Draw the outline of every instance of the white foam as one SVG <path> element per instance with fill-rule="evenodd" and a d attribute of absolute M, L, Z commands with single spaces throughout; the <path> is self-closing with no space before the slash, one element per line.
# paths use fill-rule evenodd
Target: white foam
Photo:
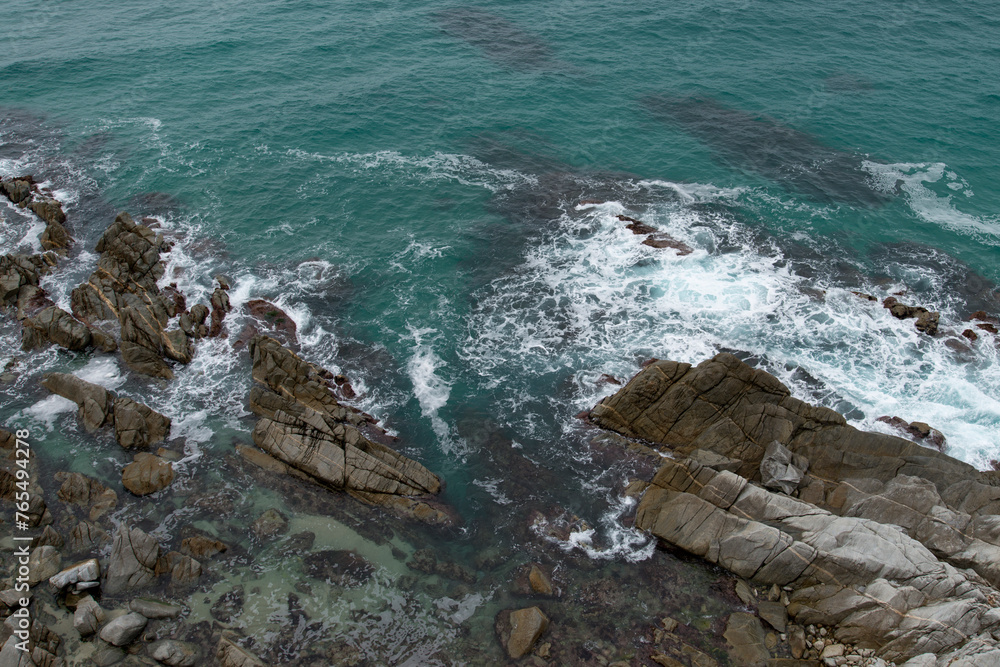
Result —
<path fill-rule="evenodd" d="M 50 433 L 54 428 L 56 420 L 62 415 L 68 413 L 75 413 L 78 408 L 76 403 L 59 395 L 53 394 L 23 410 L 25 413 L 44 425 Z"/>
<path fill-rule="evenodd" d="M 431 344 L 424 342 L 425 338 L 437 336 L 438 331 L 428 328 L 415 328 L 411 326 L 409 330 L 414 342 L 413 353 L 407 363 L 407 371 L 413 387 L 413 392 L 419 403 L 422 415 L 429 420 L 442 448 L 453 453 L 455 445 L 448 425 L 439 415 L 439 410 L 446 405 L 450 396 L 451 383 L 439 375 L 439 371 L 445 366 L 444 362 L 435 352 Z"/>
<path fill-rule="evenodd" d="M 948 169 L 944 163 L 902 163 L 886 164 L 864 161 L 863 166 L 871 175 L 877 187 L 885 192 L 893 192 L 898 186 L 905 194 L 910 207 L 919 218 L 928 223 L 971 236 L 984 243 L 991 245 L 1000 245 L 1000 216 L 979 217 L 962 212 L 956 207 L 951 193 L 937 193 L 930 186 L 940 184 L 954 192 L 962 191 L 967 198 L 973 195 L 966 181 Z"/>

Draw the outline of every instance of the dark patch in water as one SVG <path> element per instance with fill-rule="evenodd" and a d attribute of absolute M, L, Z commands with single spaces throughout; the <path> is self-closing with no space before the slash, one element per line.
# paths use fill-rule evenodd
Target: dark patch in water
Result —
<path fill-rule="evenodd" d="M 837 73 L 824 79 L 824 86 L 828 92 L 843 93 L 857 93 L 868 92 L 876 90 L 879 87 L 871 81 L 861 76 L 850 73 Z"/>
<path fill-rule="evenodd" d="M 875 207 L 888 203 L 889 195 L 872 189 L 869 176 L 863 168 L 861 156 L 827 146 L 808 134 L 782 124 L 773 118 L 728 107 L 707 96 L 676 97 L 659 94 L 645 97 L 641 104 L 657 119 L 680 127 L 710 146 L 721 160 L 735 168 L 750 170 L 821 202 L 848 204 L 863 207 Z"/>
<path fill-rule="evenodd" d="M 553 57 L 551 49 L 536 36 L 524 30 L 500 16 L 480 8 L 472 7 L 458 7 L 435 12 L 434 18 L 447 34 L 465 41 L 481 50 L 486 57 L 500 65 L 521 71 L 529 71 L 551 68 L 557 64 Z"/>

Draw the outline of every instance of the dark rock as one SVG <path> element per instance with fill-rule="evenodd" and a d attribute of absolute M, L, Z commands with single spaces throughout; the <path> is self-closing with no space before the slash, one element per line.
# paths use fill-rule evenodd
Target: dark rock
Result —
<path fill-rule="evenodd" d="M 267 510 L 252 524 L 251 529 L 254 535 L 260 540 L 265 541 L 287 532 L 288 528 L 288 519 L 276 509 L 272 508 Z"/>
<path fill-rule="evenodd" d="M 216 648 L 216 658 L 221 667 L 267 667 L 261 660 L 251 653 L 236 644 L 224 634 L 220 639 Z"/>
<path fill-rule="evenodd" d="M 937 333 L 940 316 L 939 312 L 932 312 L 922 307 L 909 306 L 901 303 L 894 297 L 888 297 L 883 302 L 883 307 L 889 309 L 893 316 L 899 319 L 904 319 L 917 318 L 915 325 L 918 330 L 929 335 L 933 335 Z"/>
<path fill-rule="evenodd" d="M 520 659 L 531 651 L 538 639 L 548 627 L 549 619 L 537 606 L 523 609 L 501 611 L 496 620 L 496 628 L 501 642 L 511 659 Z"/>
<path fill-rule="evenodd" d="M 84 637 L 95 634 L 103 623 L 106 617 L 106 613 L 100 606 L 90 595 L 86 595 L 78 601 L 73 616 L 73 627 Z"/>
<path fill-rule="evenodd" d="M 229 591 L 220 596 L 210 611 L 212 617 L 222 623 L 228 623 L 241 613 L 244 605 L 244 589 L 242 585 L 237 585 Z"/>
<path fill-rule="evenodd" d="M 166 639 L 155 642 L 148 647 L 149 655 L 160 663 L 173 667 L 193 667 L 199 663 L 200 653 L 196 645 L 171 639 Z"/>
<path fill-rule="evenodd" d="M 101 516 L 117 506 L 117 494 L 97 480 L 86 476 L 80 473 L 60 472 L 54 475 L 55 480 L 62 483 L 57 493 L 58 498 L 63 502 L 80 505 L 87 508 L 91 521 L 95 521 Z"/>
<path fill-rule="evenodd" d="M 202 567 L 200 562 L 188 556 L 176 551 L 172 551 L 157 560 L 155 572 L 156 576 L 169 573 L 171 586 L 181 588 L 190 586 L 196 583 L 202 573 Z"/>
<path fill-rule="evenodd" d="M 169 434 L 171 424 L 171 420 L 167 417 L 142 404 L 127 398 L 120 397 L 115 399 L 113 412 L 116 440 L 127 449 L 134 448 L 143 449 L 166 439 Z"/>
<path fill-rule="evenodd" d="M 641 243 L 651 247 L 661 249 L 669 248 L 677 250 L 677 256 L 685 256 L 690 254 L 694 251 L 690 246 L 674 238 L 663 232 L 658 232 L 649 236 Z"/>
<path fill-rule="evenodd" d="M 941 432 L 933 428 L 922 422 L 917 422 L 909 423 L 897 416 L 879 416 L 877 421 L 889 424 L 899 431 L 929 447 L 932 447 L 938 451 L 943 452 L 946 447 L 946 438 Z"/>
<path fill-rule="evenodd" d="M 23 322 L 22 349 L 28 351 L 35 349 L 49 343 L 54 343 L 66 349 L 73 351 L 85 350 L 92 345 L 92 337 L 90 329 L 84 324 L 74 318 L 68 313 L 55 306 L 50 306 L 40 311 L 34 316 L 26 318 Z"/>
<path fill-rule="evenodd" d="M 730 615 L 724 634 L 726 640 L 730 646 L 730 657 L 733 664 L 749 667 L 766 667 L 770 655 L 765 643 L 765 633 L 759 619 L 747 613 L 738 612 Z"/>
<path fill-rule="evenodd" d="M 778 489 L 790 496 L 799 486 L 808 468 L 808 463 L 803 457 L 793 454 L 778 441 L 773 441 L 766 449 L 760 467 L 761 482 L 766 488 Z"/>
<path fill-rule="evenodd" d="M 297 345 L 296 331 L 297 329 L 295 321 L 281 309 L 266 300 L 255 299 L 247 302 L 246 307 L 251 316 L 259 323 L 261 328 L 286 345 Z"/>
<path fill-rule="evenodd" d="M 223 542 L 199 535 L 183 538 L 181 545 L 181 553 L 197 559 L 204 559 L 209 558 L 218 553 L 226 551 L 227 547 Z"/>

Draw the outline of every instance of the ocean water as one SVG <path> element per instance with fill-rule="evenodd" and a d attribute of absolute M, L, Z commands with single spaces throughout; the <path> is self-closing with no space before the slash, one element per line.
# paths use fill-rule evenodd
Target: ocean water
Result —
<path fill-rule="evenodd" d="M 120 209 L 156 218 L 175 241 L 164 282 L 176 282 L 192 303 L 206 301 L 220 272 L 233 280 L 229 338 L 201 341 L 194 361 L 167 384 L 133 377 L 115 357 L 19 352 L 19 326 L 0 319 L 0 363 L 16 360 L 17 380 L 0 387 L 0 418 L 45 433 L 50 464 L 111 478 L 121 454 L 77 429 L 72 408 L 38 387 L 41 372 L 68 369 L 170 414 L 184 454 L 175 487 L 183 491 L 216 474 L 236 441 L 248 441 L 249 361 L 232 347 L 246 320 L 246 300 L 269 298 L 297 321 L 303 357 L 352 378 L 361 406 L 400 438 L 400 447 L 446 479 L 445 499 L 463 515 L 463 529 L 437 545 L 460 561 L 499 544 L 510 553 L 532 549 L 526 539 L 609 568 L 667 558 L 617 520 L 629 510 L 620 492 L 631 471 L 605 464 L 576 415 L 614 388 L 597 381 L 604 373 L 626 380 L 651 356 L 695 363 L 728 349 L 777 375 L 797 396 L 842 411 L 857 427 L 887 431 L 882 414 L 926 422 L 946 434 L 950 454 L 983 468 L 1000 455 L 1000 354 L 997 337 L 979 328 L 975 343 L 961 337 L 974 310 L 1000 315 L 1000 43 L 1000 11 L 990 2 L 917 2 L 888 6 L 851 2 L 509 2 L 482 3 L 311 2 L 35 3 L 12 0 L 0 31 L 0 175 L 33 173 L 65 202 L 75 249 L 44 284 L 60 306 L 96 266 L 95 241 Z M 310 612 L 371 660 L 430 665 L 465 636 L 489 637 L 502 585 L 411 601 L 391 584 L 404 575 L 386 551 L 351 537 L 383 571 L 367 590 Z M 930 338 L 854 291 L 941 311 L 941 334 Z M 4 251 L 37 249 L 38 223 L 9 205 L 0 207 L 0 241 Z M 557 506 L 585 521 L 560 541 L 526 518 L 531 508 Z M 645 246 L 618 216 L 639 219 L 691 247 L 690 254 Z M 348 619 L 374 600 L 393 609 L 376 632 Z M 242 495 L 241 518 L 284 500 L 262 492 Z M 236 625 L 246 629 L 282 624 L 263 607 Z M 155 514 L 162 536 L 188 515 L 179 500 L 176 512 Z M 280 596 L 296 578 L 270 574 Z"/>

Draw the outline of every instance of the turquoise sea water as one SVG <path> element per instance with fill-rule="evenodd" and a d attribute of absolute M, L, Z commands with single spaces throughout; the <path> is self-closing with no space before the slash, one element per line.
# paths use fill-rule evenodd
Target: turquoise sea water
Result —
<path fill-rule="evenodd" d="M 603 372 L 626 379 L 650 356 L 697 362 L 723 349 L 735 350 L 781 377 L 797 395 L 842 411 L 860 428 L 883 429 L 881 414 L 928 422 L 947 436 L 951 454 L 980 466 L 1000 456 L 1000 365 L 996 339 L 986 331 L 970 346 L 959 335 L 976 309 L 1000 315 L 1000 44 L 1000 10 L 991 2 L 633 2 L 495 2 L 469 7 L 446 3 L 330 2 L 12 3 L 0 31 L 0 174 L 34 173 L 60 193 L 79 244 L 46 286 L 66 308 L 69 292 L 97 264 L 92 245 L 119 209 L 156 217 L 178 241 L 167 271 L 193 302 L 206 300 L 218 272 L 234 280 L 230 339 L 201 343 L 195 361 L 166 386 L 130 377 L 114 358 L 74 358 L 52 351 L 23 356 L 14 323 L 0 324 L 0 362 L 20 358 L 18 381 L 0 388 L 0 416 L 50 430 L 53 453 L 89 470 L 95 447 L 74 440 L 73 415 L 37 387 L 38 372 L 71 368 L 168 412 L 186 445 L 186 475 L 206 474 L 252 426 L 244 406 L 249 381 L 246 354 L 231 350 L 246 317 L 240 308 L 250 298 L 269 298 L 297 321 L 304 357 L 350 376 L 362 394 L 359 404 L 401 436 L 402 449 L 442 475 L 472 537 L 524 521 L 503 447 L 555 475 L 544 496 L 597 527 L 590 556 L 607 561 L 648 558 L 652 545 L 614 523 L 622 480 L 602 472 L 573 416 L 610 390 L 596 382 Z M 929 338 L 852 290 L 941 310 L 941 336 Z M 617 215 L 641 219 L 691 246 L 691 255 L 642 246 Z M 30 248 L 32 221 L 7 206 L 0 211 L 3 250 Z"/>

